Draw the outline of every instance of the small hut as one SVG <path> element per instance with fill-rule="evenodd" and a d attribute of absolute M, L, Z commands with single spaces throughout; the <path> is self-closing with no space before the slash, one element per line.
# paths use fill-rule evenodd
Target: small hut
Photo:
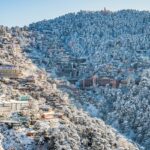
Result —
<path fill-rule="evenodd" d="M 17 78 L 20 74 L 21 73 L 18 67 L 11 65 L 0 65 L 0 77 L 13 78 Z"/>

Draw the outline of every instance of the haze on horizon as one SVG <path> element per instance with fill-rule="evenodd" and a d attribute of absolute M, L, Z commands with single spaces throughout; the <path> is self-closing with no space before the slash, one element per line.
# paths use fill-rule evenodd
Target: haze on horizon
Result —
<path fill-rule="evenodd" d="M 22 26 L 27 25 L 31 23 L 46 19 L 50 19 L 72 12 L 77 12 L 81 10 L 86 10 L 97 11 L 101 10 L 105 7 L 110 10 L 115 11 L 123 9 L 131 9 L 142 10 L 146 10 L 150 11 L 150 1 L 146 0 L 95 0 L 43 0 L 45 1 L 39 0 L 1 0 L 0 3 L 0 25 L 3 25 L 11 27 L 12 26 Z"/>

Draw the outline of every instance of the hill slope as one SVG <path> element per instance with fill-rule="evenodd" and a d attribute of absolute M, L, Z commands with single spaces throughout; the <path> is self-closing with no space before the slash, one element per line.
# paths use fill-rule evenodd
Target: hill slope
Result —
<path fill-rule="evenodd" d="M 25 110 L 22 112 L 26 118 L 30 118 L 32 122 L 28 125 L 23 124 L 17 128 L 8 129 L 9 125 L 0 125 L 0 142 L 1 146 L 0 149 L 9 150 L 7 149 L 26 150 L 48 149 L 65 150 L 85 150 L 89 149 L 98 150 L 107 149 L 105 150 L 114 149 L 121 149 L 138 150 L 137 146 L 122 136 L 116 131 L 109 126 L 105 124 L 102 120 L 92 118 L 84 112 L 82 110 L 78 110 L 76 107 L 72 107 L 70 100 L 65 92 L 62 92 L 55 86 L 61 81 L 50 78 L 46 72 L 41 69 L 36 65 L 32 63 L 31 59 L 29 59 L 27 53 L 24 53 L 22 48 L 27 49 L 31 43 L 31 37 L 30 39 L 31 33 L 25 29 L 14 28 L 10 29 L 6 27 L 0 26 L 0 40 L 1 44 L 0 51 L 0 60 L 1 66 L 8 65 L 17 67 L 21 72 L 19 78 L 13 78 L 5 77 L 0 79 L 0 102 L 7 102 L 7 104 L 15 100 L 19 101 L 19 97 L 22 95 L 30 96 L 31 100 L 32 100 L 29 108 L 27 108 L 27 113 Z M 56 115 L 53 119 L 47 120 L 43 120 L 36 115 L 41 113 L 36 104 L 38 103 L 45 106 L 54 111 L 55 115 L 64 114 L 57 118 Z M 11 114 L 11 119 L 21 119 L 20 113 L 15 112 Z M 32 138 L 32 133 L 35 135 Z"/>
<path fill-rule="evenodd" d="M 70 81 L 72 79 L 76 80 L 76 85 L 82 87 L 81 81 L 85 81 L 85 85 L 92 84 L 91 77 L 96 76 L 96 81 L 100 81 L 105 78 L 111 79 L 115 81 L 120 85 L 116 88 L 112 88 L 108 86 L 102 86 L 96 85 L 97 87 L 89 86 L 84 88 L 84 91 L 77 89 L 80 94 L 77 94 L 70 90 L 62 88 L 63 90 L 68 91 L 76 104 L 88 111 L 93 115 L 101 118 L 109 124 L 116 128 L 121 132 L 145 147 L 147 150 L 150 146 L 150 133 L 149 126 L 150 122 L 149 115 L 149 105 L 150 101 L 149 84 L 150 48 L 150 13 L 145 11 L 141 12 L 133 10 L 124 10 L 116 12 L 107 12 L 103 11 L 99 12 L 86 12 L 82 11 L 76 14 L 74 13 L 70 14 L 51 20 L 38 22 L 29 26 L 29 30 L 32 31 L 33 37 L 36 42 L 32 42 L 31 47 L 35 48 L 37 52 L 44 55 L 41 59 L 42 66 L 52 73 L 56 73 L 58 77 L 62 77 Z M 84 63 L 76 63 L 84 59 Z"/>

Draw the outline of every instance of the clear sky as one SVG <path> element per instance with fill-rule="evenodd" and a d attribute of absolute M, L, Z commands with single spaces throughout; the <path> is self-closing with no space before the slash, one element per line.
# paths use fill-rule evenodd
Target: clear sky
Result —
<path fill-rule="evenodd" d="M 82 10 L 100 10 L 104 8 L 105 7 L 110 10 L 117 11 L 115 10 L 127 9 L 148 10 L 150 11 L 150 0 L 0 0 L 0 25 L 15 26 L 22 26 L 27 25 L 30 23 L 38 21 L 45 19 L 49 19 L 57 17 L 61 15 L 63 15 L 70 12 L 76 12 Z"/>

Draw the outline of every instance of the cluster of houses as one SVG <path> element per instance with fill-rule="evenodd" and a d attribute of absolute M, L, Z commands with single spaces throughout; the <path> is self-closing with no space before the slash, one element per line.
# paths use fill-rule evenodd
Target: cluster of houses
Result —
<path fill-rule="evenodd" d="M 84 73 L 86 66 L 86 59 L 84 58 L 72 58 L 70 57 L 66 59 L 64 56 L 63 59 L 62 59 L 56 64 L 58 65 L 57 72 L 58 76 L 65 76 L 69 82 L 70 81 L 72 83 L 76 83 L 78 80 Z"/>
<path fill-rule="evenodd" d="M 19 95 L 16 94 L 16 97 L 13 99 L 11 99 L 6 96 L 5 95 L 3 99 L 0 98 L 0 124 L 11 124 L 12 127 L 21 126 L 22 122 L 23 121 L 19 121 L 11 120 L 10 117 L 15 113 L 23 113 L 24 122 L 28 122 L 30 125 L 30 123 L 38 120 L 39 121 L 48 121 L 50 124 L 51 128 L 53 128 L 58 127 L 59 121 L 63 116 L 63 114 L 54 111 L 50 109 L 50 107 L 45 108 L 41 107 L 41 104 L 37 103 L 38 97 L 33 94 L 34 92 L 38 94 L 38 93 L 42 95 L 43 93 L 43 88 L 40 88 L 42 87 L 36 85 L 36 81 L 35 76 L 29 75 L 25 73 L 19 68 L 13 65 L 1 64 L 0 67 L 0 82 L 7 86 L 12 87 L 13 87 L 13 90 L 18 91 L 19 91 Z M 60 109 L 60 110 L 65 106 L 67 105 L 67 102 L 61 100 L 61 97 L 60 99 L 53 97 L 51 101 L 50 102 L 53 106 Z M 44 80 L 44 76 L 42 72 L 43 71 L 37 70 L 37 79 L 41 81 L 42 83 Z M 32 118 L 30 112 L 33 112 L 33 116 L 35 116 L 36 117 Z M 26 121 L 28 117 L 31 117 L 31 120 Z M 47 89 L 48 91 L 48 86 Z M 33 119 L 36 118 L 35 120 Z"/>
<path fill-rule="evenodd" d="M 16 112 L 20 111 L 24 109 L 27 109 L 28 105 L 29 107 L 29 102 L 27 101 L 19 101 L 12 100 L 8 101 L 1 101 L 0 104 L 0 115 L 3 116 L 10 114 L 14 112 Z"/>
<path fill-rule="evenodd" d="M 113 88 L 117 88 L 119 86 L 120 82 L 120 81 L 113 79 L 106 77 L 108 78 L 104 77 L 98 77 L 94 76 L 88 79 L 82 80 L 79 82 L 79 87 L 83 89 L 93 86 L 93 87 L 100 86 L 104 86 L 109 85 L 113 87 Z"/>

